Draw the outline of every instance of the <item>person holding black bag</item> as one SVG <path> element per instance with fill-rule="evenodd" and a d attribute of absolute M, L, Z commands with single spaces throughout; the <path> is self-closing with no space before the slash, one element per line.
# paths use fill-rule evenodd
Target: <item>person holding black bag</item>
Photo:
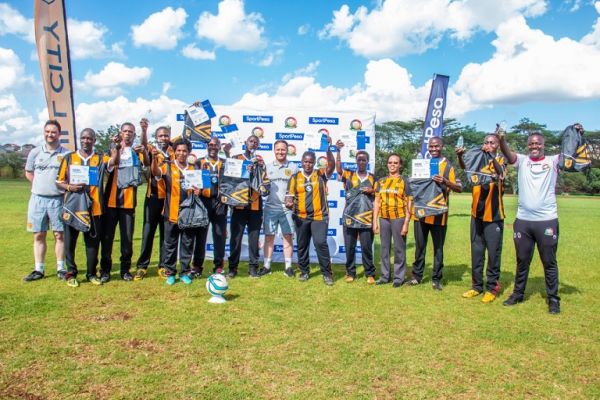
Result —
<path fill-rule="evenodd" d="M 346 271 L 345 282 L 350 283 L 356 279 L 356 269 L 355 258 L 357 238 L 360 240 L 362 261 L 368 284 L 375 284 L 375 268 L 373 260 L 373 246 L 374 234 L 372 229 L 375 176 L 367 171 L 367 167 L 369 160 L 369 154 L 363 150 L 357 151 L 356 156 L 357 171 L 352 171 L 342 168 L 340 151 L 345 144 L 339 139 L 336 144 L 337 149 L 336 162 L 336 170 L 344 186 L 346 202 L 344 210 L 343 226 L 346 255 Z"/>
<path fill-rule="evenodd" d="M 86 277 L 89 282 L 96 285 L 103 284 L 97 275 L 98 256 L 101 237 L 101 217 L 103 210 L 103 173 L 106 164 L 115 165 L 117 154 L 116 148 L 112 150 L 110 158 L 103 154 L 94 152 L 94 145 L 96 141 L 96 132 L 90 128 L 84 128 L 80 134 L 80 149 L 65 155 L 60 166 L 56 182 L 58 187 L 65 191 L 65 195 L 63 219 L 65 223 L 64 238 L 67 269 L 66 280 L 68 286 L 79 287 L 79 281 L 77 280 L 78 270 L 75 260 L 75 250 L 79 233 L 83 231 L 87 260 Z"/>

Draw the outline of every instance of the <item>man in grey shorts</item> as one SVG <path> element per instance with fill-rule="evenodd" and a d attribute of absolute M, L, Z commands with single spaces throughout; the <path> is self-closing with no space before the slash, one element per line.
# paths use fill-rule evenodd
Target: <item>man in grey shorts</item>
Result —
<path fill-rule="evenodd" d="M 260 277 L 271 273 L 271 263 L 274 246 L 274 238 L 280 226 L 283 237 L 283 249 L 285 264 L 285 274 L 289 277 L 294 277 L 294 273 L 292 267 L 294 223 L 292 217 L 292 211 L 285 207 L 285 198 L 287 191 L 288 182 L 293 175 L 297 173 L 297 164 L 287 161 L 288 143 L 284 140 L 278 140 L 274 144 L 275 161 L 266 164 L 267 174 L 271 183 L 270 192 L 264 204 L 264 232 L 265 236 L 264 251 L 264 267 L 259 272 Z"/>
<path fill-rule="evenodd" d="M 35 148 L 29 153 L 25 168 L 26 178 L 32 183 L 31 194 L 28 208 L 27 231 L 33 232 L 34 238 L 33 249 L 35 266 L 33 271 L 23 279 L 27 282 L 42 279 L 45 274 L 45 268 L 44 261 L 47 247 L 46 240 L 48 228 L 52 229 L 55 239 L 55 249 L 58 278 L 64 280 L 66 273 L 64 261 L 63 223 L 61 218 L 62 212 L 64 190 L 60 189 L 56 184 L 56 179 L 61 161 L 67 150 L 60 145 L 60 135 L 61 127 L 57 120 L 48 120 L 44 126 L 44 137 L 45 143 L 41 146 Z"/>

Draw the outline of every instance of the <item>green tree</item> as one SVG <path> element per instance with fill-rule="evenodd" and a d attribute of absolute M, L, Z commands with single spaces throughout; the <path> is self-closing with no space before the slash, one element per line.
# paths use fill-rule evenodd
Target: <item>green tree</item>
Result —
<path fill-rule="evenodd" d="M 96 143 L 95 147 L 96 151 L 105 153 L 106 155 L 109 151 L 111 141 L 114 136 L 120 133 L 120 126 L 116 124 L 110 126 L 105 130 L 98 130 L 96 133 Z"/>

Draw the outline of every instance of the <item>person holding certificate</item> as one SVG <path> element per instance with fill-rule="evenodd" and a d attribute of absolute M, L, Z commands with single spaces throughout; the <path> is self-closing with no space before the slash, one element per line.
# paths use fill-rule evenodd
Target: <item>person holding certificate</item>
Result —
<path fill-rule="evenodd" d="M 263 204 L 262 195 L 265 193 L 260 193 L 253 188 L 249 188 L 249 204 L 246 206 L 239 206 L 233 207 L 230 229 L 231 234 L 230 241 L 229 271 L 228 276 L 231 278 L 237 276 L 243 236 L 246 226 L 248 230 L 249 275 L 251 278 L 258 278 L 259 254 L 259 239 L 263 218 Z M 246 148 L 244 153 L 235 156 L 232 158 L 242 161 L 250 162 L 246 169 L 249 174 L 249 182 L 255 178 L 255 174 L 260 174 L 263 182 L 263 187 L 269 186 L 269 180 L 264 167 L 264 163 L 263 158 L 255 154 L 261 140 L 255 135 L 250 135 L 245 142 Z M 241 171 L 240 177 L 243 177 L 245 171 Z"/>
<path fill-rule="evenodd" d="M 443 248 L 446 236 L 448 213 L 447 211 L 438 215 L 425 216 L 421 218 L 415 215 L 413 202 L 412 218 L 414 222 L 415 248 L 415 259 L 412 269 L 412 278 L 409 283 L 412 286 L 420 284 L 423 278 L 426 251 L 428 236 L 431 235 L 433 241 L 434 255 L 432 282 L 433 289 L 440 291 L 443 289 L 442 283 L 443 259 Z M 432 161 L 436 161 L 438 171 L 430 177 L 441 189 L 446 204 L 448 204 L 449 191 L 462 192 L 462 185 L 460 180 L 456 178 L 456 173 L 453 164 L 446 158 L 441 155 L 443 147 L 443 141 L 441 137 L 434 137 L 429 140 L 428 147 L 428 151 L 432 157 Z"/>
<path fill-rule="evenodd" d="M 327 235 L 329 216 L 329 211 L 327 201 L 327 179 L 334 172 L 335 162 L 331 149 L 327 146 L 327 164 L 326 168 L 315 169 L 316 155 L 311 151 L 306 151 L 302 157 L 302 170 L 293 175 L 289 182 L 288 189 L 288 195 L 285 199 L 287 208 L 293 209 L 297 241 L 298 266 L 301 272 L 299 280 L 304 282 L 309 279 L 310 266 L 309 249 L 311 237 L 315 248 L 324 282 L 328 286 L 334 285 L 329 249 L 327 243 Z M 327 134 L 327 140 L 330 145 L 332 140 Z"/>
<path fill-rule="evenodd" d="M 90 128 L 84 128 L 80 134 L 80 149 L 65 155 L 60 166 L 56 182 L 59 187 L 66 192 L 65 196 L 69 196 L 73 193 L 87 192 L 91 201 L 90 215 L 91 221 L 91 229 L 83 234 L 86 251 L 87 264 L 86 273 L 87 280 L 93 284 L 98 285 L 103 284 L 97 275 L 98 255 L 100 247 L 101 233 L 101 222 L 103 195 L 103 179 L 105 164 L 112 166 L 116 164 L 118 155 L 116 147 L 112 149 L 110 158 L 106 155 L 95 153 L 94 148 L 96 140 L 96 132 Z M 69 286 L 74 287 L 80 286 L 77 279 L 78 270 L 75 258 L 75 252 L 77 241 L 80 231 L 65 223 L 64 239 L 65 245 L 65 256 L 67 267 L 66 281 Z"/>
<path fill-rule="evenodd" d="M 160 163 L 158 148 L 153 148 L 151 172 L 155 179 L 164 180 L 166 194 L 163 212 L 165 235 L 162 264 L 165 268 L 166 282 L 169 286 L 175 284 L 177 271 L 176 266 L 179 248 L 179 260 L 180 266 L 179 279 L 186 284 L 191 284 L 192 280 L 190 276 L 190 263 L 192 256 L 195 237 L 197 233 L 195 228 L 180 229 L 178 223 L 179 218 L 180 204 L 192 194 L 194 188 L 186 179 L 186 172 L 196 170 L 192 164 L 188 164 L 187 159 L 191 149 L 191 143 L 185 139 L 177 139 L 173 144 L 174 158 L 171 163 Z"/>
<path fill-rule="evenodd" d="M 356 279 L 356 270 L 355 259 L 357 236 L 360 240 L 362 261 L 368 284 L 375 284 L 375 268 L 373 260 L 373 244 L 374 236 L 372 224 L 366 224 L 372 221 L 372 215 L 375 180 L 375 176 L 367 171 L 367 167 L 369 160 L 369 155 L 365 150 L 356 151 L 356 159 L 357 171 L 352 171 L 342 168 L 341 155 L 341 150 L 345 145 L 342 140 L 338 140 L 336 144 L 337 149 L 336 162 L 336 170 L 344 185 L 346 201 L 344 216 L 346 216 L 351 205 L 362 201 L 366 207 L 359 208 L 361 216 L 370 214 L 370 218 L 358 218 L 354 215 L 344 219 L 344 240 L 346 252 L 346 273 L 345 282 L 350 283 Z"/>

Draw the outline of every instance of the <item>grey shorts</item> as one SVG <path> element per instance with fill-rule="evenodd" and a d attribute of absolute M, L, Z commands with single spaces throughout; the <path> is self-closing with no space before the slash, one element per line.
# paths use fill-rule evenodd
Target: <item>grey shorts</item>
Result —
<path fill-rule="evenodd" d="M 63 207 L 63 196 L 40 196 L 32 193 L 29 201 L 27 221 L 27 230 L 34 233 L 41 232 L 46 232 L 50 229 L 55 232 L 63 232 L 64 229 L 62 217 Z"/>
<path fill-rule="evenodd" d="M 277 234 L 278 228 L 279 226 L 283 235 L 294 234 L 294 225 L 292 217 L 292 210 L 285 210 L 283 211 L 266 209 L 264 211 L 264 235 L 273 235 Z"/>

